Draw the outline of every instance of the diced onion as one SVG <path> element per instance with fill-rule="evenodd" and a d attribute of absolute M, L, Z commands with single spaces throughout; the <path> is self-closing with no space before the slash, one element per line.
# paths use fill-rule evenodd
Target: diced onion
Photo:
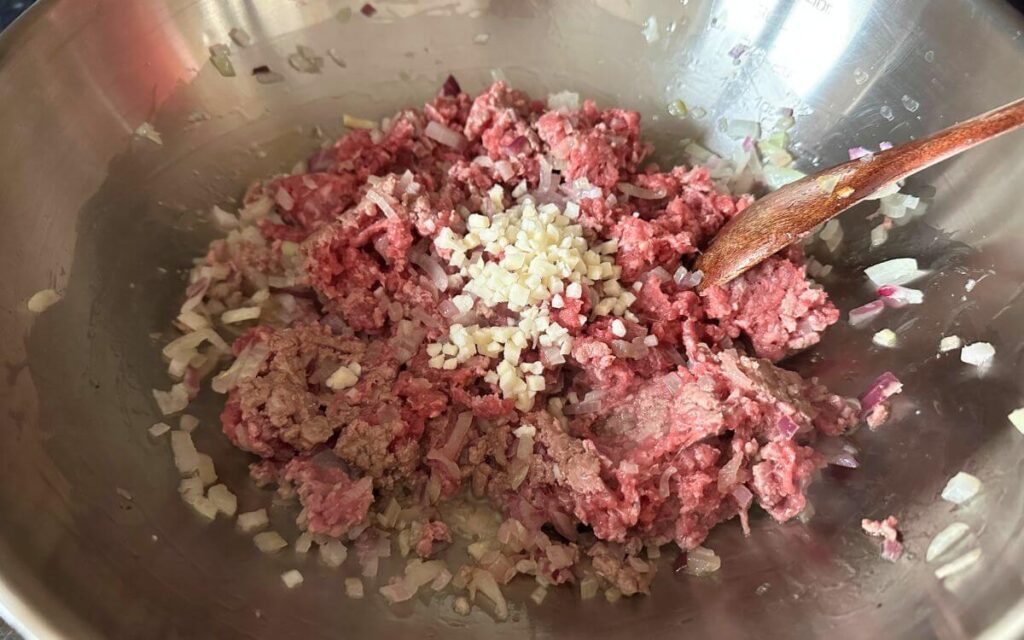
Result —
<path fill-rule="evenodd" d="M 721 566 L 721 559 L 713 550 L 702 547 L 698 547 L 688 551 L 686 565 L 683 569 L 685 573 L 696 576 L 704 576 L 715 572 L 719 570 Z"/>
<path fill-rule="evenodd" d="M 435 121 L 430 121 L 426 126 L 423 134 L 439 143 L 457 150 L 461 150 L 466 145 L 467 141 L 465 137 L 460 133 L 448 128 L 441 124 Z"/>
<path fill-rule="evenodd" d="M 35 293 L 27 302 L 27 308 L 33 313 L 41 313 L 62 299 L 59 294 L 53 289 L 45 289 Z"/>
<path fill-rule="evenodd" d="M 194 445 L 190 434 L 183 431 L 175 431 L 171 433 L 170 442 L 174 459 L 175 466 L 183 476 L 187 476 L 197 473 L 199 468 L 199 455 Z"/>
<path fill-rule="evenodd" d="M 963 347 L 961 350 L 960 358 L 962 362 L 978 367 L 985 367 L 992 363 L 995 353 L 995 348 L 990 343 L 984 342 L 977 342 Z"/>
<path fill-rule="evenodd" d="M 264 553 L 274 553 L 288 546 L 288 542 L 275 531 L 267 531 L 255 535 L 253 540 L 257 548 Z"/>
<path fill-rule="evenodd" d="M 918 268 L 917 260 L 913 258 L 898 258 L 879 263 L 865 269 L 865 273 L 872 282 L 879 287 L 886 285 L 897 285 L 904 284 L 922 275 Z"/>
<path fill-rule="evenodd" d="M 876 379 L 865 393 L 860 396 L 862 415 L 867 415 L 873 408 L 893 395 L 898 394 L 902 389 L 902 383 L 890 372 L 885 372 Z"/>
<path fill-rule="evenodd" d="M 884 348 L 893 348 L 897 346 L 898 342 L 898 335 L 890 329 L 886 328 L 875 333 L 872 339 L 873 343 Z"/>
<path fill-rule="evenodd" d="M 446 291 L 448 287 L 448 276 L 439 262 L 433 257 L 420 251 L 412 251 L 409 255 L 409 260 L 414 264 L 421 268 L 431 280 L 436 288 L 442 292 Z"/>
<path fill-rule="evenodd" d="M 954 335 L 952 336 L 948 336 L 941 338 L 939 345 L 939 352 L 942 353 L 955 350 L 960 349 L 962 345 L 962 341 L 958 336 Z"/>
<path fill-rule="evenodd" d="M 172 386 L 170 390 L 166 392 L 156 389 L 152 390 L 153 395 L 162 414 L 169 415 L 182 411 L 188 406 L 189 400 L 189 394 L 184 384 L 180 383 Z"/>
<path fill-rule="evenodd" d="M 362 580 L 356 577 L 348 577 L 344 581 L 346 595 L 350 598 L 355 599 L 362 599 L 364 596 L 364 586 Z"/>
<path fill-rule="evenodd" d="M 208 491 L 207 496 L 220 512 L 229 517 L 233 517 L 237 510 L 237 497 L 224 484 L 218 484 L 211 487 Z"/>
<path fill-rule="evenodd" d="M 1008 414 L 1008 419 L 1015 428 L 1024 435 L 1024 408 L 1019 408 L 1012 411 Z"/>
<path fill-rule="evenodd" d="M 580 97 L 578 93 L 567 91 L 563 91 L 558 93 L 549 94 L 547 100 L 547 105 L 549 110 L 558 110 L 572 111 L 580 109 Z"/>
<path fill-rule="evenodd" d="M 934 573 L 939 580 L 942 580 L 965 570 L 976 563 L 980 559 L 982 554 L 981 549 L 974 549 L 956 559 L 936 569 Z"/>
<path fill-rule="evenodd" d="M 269 346 L 261 342 L 253 342 L 246 346 L 228 369 L 215 376 L 211 382 L 212 389 L 218 393 L 226 393 L 237 386 L 239 382 L 253 378 L 258 374 L 270 352 Z"/>
<path fill-rule="evenodd" d="M 221 321 L 225 324 L 232 324 L 260 318 L 261 311 L 261 307 L 255 306 L 253 307 L 244 307 L 225 311 L 221 316 Z"/>
<path fill-rule="evenodd" d="M 966 523 L 956 522 L 949 525 L 935 536 L 931 541 L 927 549 L 925 558 L 927 562 L 932 562 L 940 558 L 960 542 L 969 532 L 969 527 Z"/>
<path fill-rule="evenodd" d="M 236 523 L 239 530 L 244 533 L 253 533 L 262 529 L 268 525 L 269 521 L 267 513 L 265 509 L 260 509 L 253 511 L 239 514 Z"/>
<path fill-rule="evenodd" d="M 281 577 L 282 581 L 288 589 L 292 589 L 302 584 L 304 580 L 303 576 L 298 570 L 292 569 L 282 574 Z"/>
<path fill-rule="evenodd" d="M 319 548 L 319 558 L 322 563 L 329 567 L 334 568 L 340 567 L 346 559 L 348 554 L 347 548 L 338 540 L 332 539 L 324 542 Z"/>
<path fill-rule="evenodd" d="M 494 604 L 496 617 L 500 620 L 506 619 L 508 615 L 508 608 L 507 603 L 494 577 L 490 572 L 483 569 L 475 568 L 472 571 L 472 576 L 468 584 L 471 596 L 475 599 L 476 591 L 483 593 Z"/>
<path fill-rule="evenodd" d="M 852 326 L 857 327 L 868 323 L 879 315 L 884 309 L 886 304 L 881 300 L 875 300 L 871 302 L 853 309 L 849 313 L 849 321 Z"/>
<path fill-rule="evenodd" d="M 539 158 L 539 164 L 540 172 L 539 177 L 538 190 L 542 192 L 550 192 L 552 188 L 552 166 L 542 154 Z"/>
<path fill-rule="evenodd" d="M 666 197 L 666 193 L 641 187 L 628 183 L 618 183 L 617 188 L 624 194 L 629 197 L 634 197 L 639 199 L 656 200 Z"/>
<path fill-rule="evenodd" d="M 900 308 L 907 305 L 921 304 L 924 299 L 924 295 L 922 291 L 915 289 L 889 284 L 891 285 L 884 285 L 878 288 L 878 294 L 889 307 Z"/>
<path fill-rule="evenodd" d="M 385 197 L 373 189 L 371 189 L 366 192 L 366 198 L 375 204 L 387 218 L 394 219 L 398 219 L 399 217 L 397 213 Z"/>
<path fill-rule="evenodd" d="M 976 496 L 980 491 L 982 487 L 981 481 L 976 477 L 968 473 L 961 471 L 948 481 L 941 494 L 942 499 L 955 504 L 959 505 L 964 503 Z"/>

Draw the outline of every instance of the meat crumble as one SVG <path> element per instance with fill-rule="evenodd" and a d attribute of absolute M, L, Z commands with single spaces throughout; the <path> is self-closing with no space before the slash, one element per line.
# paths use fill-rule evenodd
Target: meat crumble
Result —
<path fill-rule="evenodd" d="M 858 403 L 778 365 L 785 357 L 815 344 L 839 315 L 825 291 L 809 280 L 800 248 L 789 248 L 729 284 L 698 293 L 694 259 L 724 225 L 753 201 L 718 189 L 704 166 L 661 168 L 648 160 L 653 148 L 641 139 L 639 114 L 572 98 L 547 105 L 499 81 L 473 98 L 451 78 L 423 109 L 405 109 L 374 127 L 355 129 L 309 158 L 303 171 L 258 182 L 248 190 L 237 215 L 219 212 L 228 237 L 215 241 L 193 270 L 187 301 L 176 324 L 188 335 L 216 328 L 235 337 L 230 353 L 196 347 L 175 358 L 191 391 L 227 357 L 234 363 L 213 378 L 213 389 L 227 395 L 221 417 L 223 433 L 236 447 L 253 455 L 252 477 L 261 484 L 276 484 L 302 504 L 297 523 L 321 544 L 352 541 L 368 578 L 396 540 L 402 553 L 418 558 L 381 593 L 398 601 L 425 584 L 484 593 L 502 614 L 499 586 L 525 573 L 544 586 L 573 583 L 585 594 L 597 588 L 624 596 L 648 592 L 663 545 L 698 550 L 713 527 L 737 517 L 748 533 L 748 512 L 756 506 L 781 523 L 804 511 L 808 484 L 828 460 L 817 444 L 855 429 L 862 417 Z M 433 559 L 458 536 L 469 540 L 470 564 L 450 572 Z M 217 318 L 237 308 L 253 308 L 257 319 L 219 325 Z"/>

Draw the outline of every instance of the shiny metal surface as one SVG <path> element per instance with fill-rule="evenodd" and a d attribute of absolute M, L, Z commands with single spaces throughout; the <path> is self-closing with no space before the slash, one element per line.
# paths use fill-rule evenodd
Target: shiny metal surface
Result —
<path fill-rule="evenodd" d="M 716 531 L 707 543 L 723 556 L 723 570 L 709 579 L 680 579 L 663 569 L 651 596 L 610 605 L 554 590 L 541 608 L 518 601 L 511 623 L 496 626 L 482 613 L 459 619 L 446 601 L 392 612 L 375 598 L 353 603 L 342 596 L 339 574 L 305 562 L 305 585 L 285 592 L 277 577 L 292 561 L 262 556 L 224 520 L 204 525 L 180 503 L 167 443 L 152 443 L 144 430 L 158 418 L 148 390 L 165 380 L 153 333 L 164 331 L 182 290 L 182 268 L 214 232 L 198 211 L 238 197 L 248 180 L 289 167 L 314 147 L 313 125 L 334 136 L 343 112 L 375 117 L 429 96 L 449 71 L 471 90 L 481 89 L 499 66 L 514 84 L 534 92 L 566 88 L 645 112 L 648 132 L 670 159 L 679 138 L 704 132 L 712 148 L 732 144 L 715 128 L 718 117 L 768 117 L 780 106 L 798 110 L 796 136 L 804 168 L 843 160 L 848 147 L 906 140 L 1018 97 L 1024 87 L 1024 48 L 1019 17 L 999 2 L 941 0 L 519 1 L 449 0 L 376 2 L 378 16 L 338 19 L 345 3 L 320 0 L 54 0 L 40 3 L 0 38 L 0 214 L 5 231 L 0 236 L 0 363 L 0 603 L 29 637 L 108 638 L 635 637 L 1017 638 L 1024 632 L 1022 438 L 1005 416 L 1024 401 L 1021 348 L 1024 278 L 1019 239 L 1024 230 L 1018 187 L 1024 183 L 1023 136 L 1015 133 L 916 177 L 909 188 L 930 202 L 927 216 L 893 232 L 889 243 L 869 251 L 864 207 L 843 214 L 847 241 L 827 284 L 844 310 L 869 299 L 859 269 L 889 257 L 913 255 L 931 270 L 924 305 L 891 312 L 874 329 L 889 326 L 900 333 L 901 348 L 883 352 L 871 346 L 869 332 L 836 327 L 818 349 L 793 363 L 847 393 L 857 393 L 880 371 L 891 368 L 907 385 L 884 432 L 857 434 L 863 464 L 859 472 L 827 472 L 812 492 L 816 516 L 780 527 L 759 517 L 749 540 L 733 524 Z M 942 586 L 922 558 L 930 537 L 955 519 L 971 524 L 985 557 L 981 566 Z M 859 532 L 859 518 L 891 514 L 903 520 L 910 557 L 894 565 L 879 559 L 877 543 Z M 216 399 L 204 398 L 199 443 L 215 455 L 221 476 L 242 487 L 246 458 L 228 447 L 215 428 Z M 936 350 L 939 337 L 952 333 L 997 345 L 996 365 L 984 375 Z M 250 31 L 256 43 L 232 56 L 239 77 L 221 78 L 209 63 L 206 49 L 237 25 Z M 937 500 L 946 479 L 965 468 L 985 481 L 984 494 L 961 508 Z M 321 75 L 298 74 L 284 60 L 297 44 L 337 51 L 348 67 L 327 63 Z M 65 292 L 64 300 L 37 318 L 25 311 L 26 298 L 48 285 Z M 708 111 L 705 119 L 683 122 L 665 115 L 664 104 L 678 96 Z M 260 85 L 248 71 L 264 63 L 287 76 L 284 84 Z M 132 138 L 131 131 L 147 119 L 163 134 L 164 146 Z M 268 495 L 251 488 L 240 495 L 243 510 L 268 503 Z M 646 44 L 640 26 L 650 14 L 658 19 L 660 39 Z M 726 54 L 737 43 L 751 47 L 736 62 Z M 292 514 L 277 508 L 272 514 L 284 529 Z"/>

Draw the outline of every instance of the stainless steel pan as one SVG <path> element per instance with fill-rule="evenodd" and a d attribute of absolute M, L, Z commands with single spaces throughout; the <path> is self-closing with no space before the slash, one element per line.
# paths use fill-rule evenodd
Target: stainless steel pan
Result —
<path fill-rule="evenodd" d="M 897 329 L 903 346 L 887 352 L 870 347 L 870 332 L 837 326 L 818 349 L 793 363 L 852 395 L 887 368 L 907 382 L 892 423 L 884 431 L 857 435 L 863 466 L 858 472 L 827 472 L 813 491 L 814 518 L 782 526 L 757 518 L 749 540 L 727 524 L 707 542 L 724 557 L 723 570 L 708 579 L 681 578 L 664 569 L 651 596 L 609 605 L 555 590 L 541 608 L 518 601 L 512 621 L 495 626 L 483 612 L 460 619 L 445 601 L 392 612 L 378 599 L 351 602 L 342 595 L 340 574 L 307 562 L 303 587 L 285 592 L 277 575 L 293 562 L 263 557 L 224 520 L 204 525 L 178 500 L 170 454 L 145 431 L 158 417 L 148 390 L 165 382 L 154 333 L 164 331 L 182 292 L 182 271 L 214 232 L 203 214 L 213 202 L 230 203 L 250 180 L 289 167 L 317 145 L 314 126 L 336 136 L 342 112 L 375 118 L 428 97 L 451 71 L 467 89 L 480 90 L 499 66 L 514 84 L 537 94 L 563 88 L 643 111 L 648 131 L 670 161 L 680 138 L 701 135 L 712 148 L 733 144 L 716 128 L 717 119 L 766 117 L 782 106 L 797 109 L 795 136 L 804 168 L 845 159 L 847 147 L 907 140 L 1020 96 L 1024 87 L 1024 42 L 1020 17 L 1001 3 L 978 0 L 378 1 L 376 17 L 338 16 L 347 3 L 318 0 L 54 0 L 41 2 L 0 38 L 0 393 L 0 603 L 28 636 L 70 638 L 457 638 L 508 637 L 1015 638 L 1024 633 L 1023 440 L 1005 416 L 1024 401 L 1022 387 L 1024 135 L 1014 134 L 919 175 L 908 187 L 930 203 L 926 216 L 894 231 L 887 245 L 868 249 L 866 208 L 845 214 L 846 242 L 827 285 L 845 310 L 870 299 L 860 269 L 888 257 L 915 256 L 935 273 L 925 282 L 926 304 L 890 313 L 880 325 Z M 930 537 L 955 519 L 970 524 L 984 555 L 980 566 L 942 584 L 922 557 Z M 246 457 L 228 447 L 215 426 L 216 399 L 206 398 L 198 439 L 230 483 L 244 487 Z M 859 518 L 891 514 L 903 520 L 910 557 L 891 565 L 859 530 Z M 952 333 L 997 345 L 996 365 L 983 377 L 952 354 L 936 356 L 939 338 Z M 231 27 L 245 27 L 255 44 L 232 54 L 237 77 L 221 77 L 208 61 L 207 46 L 227 40 Z M 958 509 L 937 498 L 947 478 L 964 468 L 983 479 L 984 493 Z M 301 43 L 326 56 L 321 74 L 298 74 L 285 60 Z M 39 317 L 27 313 L 24 302 L 35 291 L 54 285 L 64 300 Z M 676 97 L 708 114 L 681 122 L 664 109 Z M 282 84 L 260 85 L 249 72 L 263 63 L 286 77 Z M 163 147 L 131 135 L 145 120 L 163 134 Z M 252 488 L 241 494 L 243 509 L 262 504 L 268 496 Z M 646 43 L 641 24 L 655 15 L 659 38 Z M 735 60 L 727 54 L 737 43 L 750 47 Z M 282 528 L 292 516 L 277 510 Z"/>

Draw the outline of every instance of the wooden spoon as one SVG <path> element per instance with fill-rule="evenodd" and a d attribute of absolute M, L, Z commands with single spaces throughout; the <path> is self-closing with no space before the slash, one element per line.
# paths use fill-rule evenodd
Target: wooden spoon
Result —
<path fill-rule="evenodd" d="M 875 193 L 881 188 L 950 157 L 1019 127 L 1024 123 L 1024 98 L 943 130 L 930 137 L 901 145 L 865 158 L 850 161 L 786 185 L 758 200 L 727 223 L 696 263 L 696 268 L 704 272 L 699 290 L 728 282 L 787 246 L 805 237 L 812 229 Z"/>

